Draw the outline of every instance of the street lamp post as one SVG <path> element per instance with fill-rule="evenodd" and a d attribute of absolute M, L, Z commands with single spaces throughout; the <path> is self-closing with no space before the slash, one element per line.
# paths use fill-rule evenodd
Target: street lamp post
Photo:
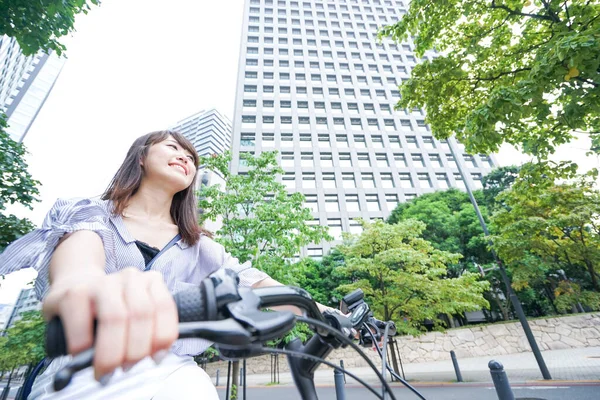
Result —
<path fill-rule="evenodd" d="M 476 213 L 485 236 L 491 248 L 491 252 L 495 262 L 498 266 L 503 280 L 506 286 L 509 297 L 522 326 L 538 365 L 544 379 L 548 380 L 552 379 L 527 320 L 520 302 L 513 290 L 509 279 L 505 269 L 502 263 L 493 249 L 487 225 L 481 213 L 476 200 L 474 197 L 468 181 L 463 169 L 463 158 L 458 156 L 455 150 L 455 139 L 452 137 L 448 139 L 449 149 L 455 161 L 465 187 Z"/>

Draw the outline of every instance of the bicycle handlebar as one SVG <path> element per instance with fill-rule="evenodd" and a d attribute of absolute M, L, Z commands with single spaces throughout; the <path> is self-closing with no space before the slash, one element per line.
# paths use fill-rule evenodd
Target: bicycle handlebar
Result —
<path fill-rule="evenodd" d="M 362 301 L 362 293 L 353 292 L 344 299 L 352 313 L 350 317 L 332 312 L 321 313 L 309 293 L 302 289 L 288 286 L 278 286 L 256 289 L 238 288 L 239 278 L 232 270 L 222 269 L 202 281 L 198 287 L 178 293 L 174 296 L 177 306 L 179 321 L 179 338 L 202 338 L 213 341 L 224 359 L 238 359 L 264 354 L 263 343 L 283 336 L 295 326 L 296 316 L 288 311 L 262 311 L 263 308 L 285 305 L 297 306 L 305 311 L 308 317 L 331 326 L 348 338 L 353 338 L 355 331 L 366 324 L 377 326 L 379 321 L 374 319 L 367 304 Z M 334 349 L 346 345 L 328 330 L 316 325 L 311 325 L 316 334 L 304 346 L 300 341 L 290 343 L 290 349 L 323 359 Z M 294 379 L 303 399 L 317 399 L 313 373 L 321 362 L 304 358 L 287 357 Z M 95 350 L 89 349 L 75 356 L 70 364 L 55 375 L 54 388 L 59 391 L 68 385 L 74 373 L 92 365 Z M 56 316 L 47 326 L 46 345 L 48 356 L 55 357 L 67 354 L 67 345 L 62 324 Z"/>

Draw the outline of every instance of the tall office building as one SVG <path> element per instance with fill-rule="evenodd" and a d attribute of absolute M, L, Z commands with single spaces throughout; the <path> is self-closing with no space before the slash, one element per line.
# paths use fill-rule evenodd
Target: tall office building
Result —
<path fill-rule="evenodd" d="M 200 156 L 207 156 L 215 154 L 222 154 L 226 151 L 231 149 L 232 127 L 231 121 L 226 117 L 214 109 L 202 111 L 180 121 L 170 129 L 181 133 L 192 142 L 196 150 Z M 201 169 L 197 172 L 196 187 L 199 189 L 201 185 L 210 186 L 217 184 L 224 185 L 224 179 L 220 175 Z M 205 223 L 204 227 L 209 230 L 215 232 L 222 226 L 221 219 Z"/>
<path fill-rule="evenodd" d="M 40 52 L 32 56 L 25 56 L 21 53 L 20 48 L 15 39 L 3 35 L 0 39 L 0 112 L 7 114 L 9 127 L 7 131 L 13 140 L 22 142 L 53 87 L 66 60 L 51 53 L 50 55 Z"/>
<path fill-rule="evenodd" d="M 464 186 L 448 143 L 433 138 L 421 109 L 396 111 L 394 107 L 399 98 L 398 85 L 419 61 L 413 53 L 414 46 L 411 41 L 399 44 L 388 41 L 380 44 L 375 36 L 378 27 L 396 22 L 406 11 L 404 0 L 313 0 L 301 1 L 247 0 L 245 4 L 233 128 L 233 173 L 243 173 L 245 168 L 240 162 L 239 153 L 279 150 L 281 164 L 285 172 L 282 181 L 290 190 L 303 193 L 315 219 L 313 223 L 328 225 L 333 236 L 339 238 L 342 231 L 357 233 L 362 229 L 353 218 L 360 217 L 370 220 L 387 217 L 397 204 L 435 190 Z M 482 176 L 496 164 L 489 156 L 462 154 L 470 187 L 480 187 Z M 330 244 L 318 244 L 303 250 L 304 255 L 319 257 L 330 248 Z M 453 147 L 462 153 L 464 149 L 453 142 Z"/>
<path fill-rule="evenodd" d="M 4 304 L 0 304 L 0 333 L 7 328 L 7 325 L 12 312 L 13 307 L 12 305 Z"/>
<path fill-rule="evenodd" d="M 37 298 L 35 292 L 34 288 L 27 288 L 21 290 L 16 303 L 10 315 L 6 324 L 6 329 L 10 328 L 14 323 L 21 319 L 24 312 L 41 310 L 42 304 Z"/>

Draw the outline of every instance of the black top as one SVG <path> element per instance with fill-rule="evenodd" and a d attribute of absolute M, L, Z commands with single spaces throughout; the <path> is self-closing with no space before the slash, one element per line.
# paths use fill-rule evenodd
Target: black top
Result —
<path fill-rule="evenodd" d="M 138 248 L 142 254 L 145 262 L 146 267 L 149 263 L 160 251 L 159 249 L 151 246 L 143 242 L 136 240 L 135 242 Z"/>

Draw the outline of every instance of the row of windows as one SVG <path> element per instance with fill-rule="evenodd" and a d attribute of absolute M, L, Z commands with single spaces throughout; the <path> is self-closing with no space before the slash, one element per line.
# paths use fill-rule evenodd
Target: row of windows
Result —
<path fill-rule="evenodd" d="M 312 82 L 321 82 L 324 80 L 328 82 L 339 83 L 337 82 L 352 84 L 356 83 L 366 85 L 372 84 L 382 86 L 385 84 L 381 76 L 371 76 L 371 83 L 366 76 L 362 75 L 355 76 L 347 75 L 341 75 L 338 79 L 338 76 L 334 74 L 327 74 L 323 76 L 320 74 L 310 73 L 312 74 L 298 73 L 291 74 L 288 72 L 279 72 L 277 76 L 279 80 L 290 80 L 293 75 L 294 81 L 305 81 L 308 79 Z M 258 71 L 245 71 L 245 78 L 249 80 L 258 79 Z M 398 83 L 395 77 L 385 77 L 385 83 L 396 87 Z M 271 80 L 275 79 L 275 72 L 265 72 L 262 73 L 264 80 Z M 244 92 L 257 92 L 257 85 L 244 85 Z"/>
<path fill-rule="evenodd" d="M 283 85 L 279 86 L 277 92 L 274 85 L 263 85 L 260 92 L 256 86 L 253 88 L 254 85 L 244 85 L 247 86 L 251 86 L 248 88 L 244 87 L 244 91 L 248 93 L 266 93 L 291 94 L 292 92 L 292 87 Z M 344 88 L 343 91 L 345 97 L 357 98 L 357 94 L 366 99 L 373 99 L 372 93 L 370 88 L 356 90 L 353 88 Z M 375 97 L 379 99 L 397 98 L 401 97 L 398 90 L 389 90 L 390 95 L 385 89 L 374 89 Z M 341 92 L 339 88 L 328 88 L 327 92 L 329 96 L 339 98 Z M 304 95 L 308 94 L 308 89 L 304 86 L 298 86 L 294 88 L 295 94 Z M 312 95 L 323 95 L 324 91 L 322 87 L 312 87 Z"/>
<path fill-rule="evenodd" d="M 279 116 L 278 121 L 280 125 L 291 125 L 295 122 L 299 125 L 311 125 L 311 123 L 324 129 L 331 125 L 334 129 L 343 130 L 347 127 L 355 130 L 370 127 L 370 129 L 393 131 L 399 129 L 394 119 L 384 117 L 383 122 L 376 118 L 352 118 L 329 116 L 315 117 L 298 115 L 300 116 Z M 253 115 L 242 115 L 242 128 L 249 127 L 256 124 L 257 116 Z M 268 125 L 275 124 L 276 117 L 271 115 L 262 115 L 262 125 Z M 409 130 L 413 130 L 410 120 L 401 120 L 401 126 Z M 417 120 L 417 126 L 429 131 L 429 129 L 424 120 Z M 332 105 L 340 104 L 339 110 L 341 110 L 341 103 L 332 103 Z"/>
<path fill-rule="evenodd" d="M 351 15 L 355 21 L 356 20 L 360 21 L 379 22 L 385 23 L 393 21 L 398 18 L 394 14 L 403 15 L 407 11 L 398 9 L 399 10 L 389 9 L 390 11 L 386 12 L 382 10 L 377 14 L 373 14 L 373 11 L 365 10 L 365 12 L 361 12 L 360 10 L 354 10 L 352 14 L 344 12 L 339 13 L 332 10 L 327 13 L 323 12 L 316 12 L 317 18 L 328 18 L 331 20 L 352 20 Z M 299 17 L 302 15 L 305 17 L 313 18 L 316 14 L 306 9 L 303 13 L 299 10 L 295 9 L 288 10 L 284 8 L 279 8 L 276 13 L 279 18 L 288 16 L 295 17 Z M 249 11 L 251 15 L 261 15 L 261 10 L 257 7 L 251 7 Z M 263 15 L 275 15 L 273 8 L 267 8 L 269 7 L 263 9 Z M 320 26 L 327 26 L 327 24 L 319 25 Z"/>
<path fill-rule="evenodd" d="M 411 52 L 414 48 L 408 43 L 397 43 L 389 41 L 383 42 L 377 41 L 375 35 L 371 38 L 367 32 L 360 32 L 358 37 L 361 39 L 372 40 L 371 42 L 362 42 L 363 47 L 371 49 L 373 45 L 379 50 Z M 302 45 L 303 43 L 309 45 L 316 45 L 315 39 L 306 39 L 303 30 L 299 28 L 289 28 L 284 26 L 278 27 L 277 32 L 280 35 L 286 35 L 290 33 L 294 36 L 299 36 L 292 39 L 293 45 Z M 329 36 L 341 38 L 345 37 L 349 39 L 356 39 L 355 30 L 350 22 L 348 26 L 343 26 L 349 30 L 345 31 L 332 30 Z M 264 40 L 266 44 L 268 39 L 273 40 L 272 35 L 276 32 L 273 26 L 263 26 L 262 31 L 265 35 Z M 253 34 L 261 32 L 259 25 L 248 25 L 248 32 Z M 340 27 L 338 22 L 333 21 L 328 21 L 335 27 Z M 305 20 L 305 25 L 313 26 L 311 20 L 308 24 Z M 325 21 L 319 21 L 319 25 L 327 22 Z M 251 41 L 250 36 L 247 41 Z M 284 39 L 280 36 L 279 40 Z M 252 40 L 258 40 L 258 37 Z"/>
<path fill-rule="evenodd" d="M 322 69 L 338 71 L 351 71 L 350 64 L 348 63 L 342 63 L 311 61 L 307 65 L 312 69 L 320 70 Z M 383 72 L 394 73 L 394 70 L 390 64 L 381 64 L 381 70 L 378 64 L 367 64 L 367 69 L 362 63 L 354 63 L 352 66 L 352 70 L 356 71 L 365 72 L 367 71 L 379 74 Z M 399 73 L 406 74 L 410 73 L 410 69 L 403 65 L 396 65 L 396 71 Z M 247 70 L 244 75 L 248 78 L 258 78 L 258 71 Z M 294 68 L 306 68 L 306 63 L 301 60 L 294 60 L 293 65 Z M 284 68 L 288 68 L 292 65 L 289 60 L 279 60 L 278 66 Z M 257 59 L 247 59 L 246 64 L 250 63 L 250 66 L 258 66 L 259 60 Z M 272 73 L 273 72 L 263 72 L 263 74 Z M 263 60 L 266 61 L 274 61 L 272 60 Z M 254 77 L 253 74 L 257 74 Z"/>
<path fill-rule="evenodd" d="M 404 9 L 404 5 L 403 1 L 382 0 L 362 0 L 362 3 L 365 10 L 371 10 L 371 5 L 380 6 L 389 6 L 387 7 L 398 6 Z M 303 2 L 293 1 L 289 2 L 285 0 L 278 0 L 275 4 L 279 7 L 288 7 L 296 9 L 300 8 L 300 3 L 303 9 L 312 9 L 312 4 L 309 2 Z M 350 10 L 346 4 L 336 5 L 330 1 L 327 5 L 327 10 L 335 10 L 338 8 L 346 11 Z M 348 3 L 357 4 L 350 7 L 352 10 L 356 11 L 360 10 L 360 8 L 358 0 L 349 0 Z M 316 2 L 315 7 L 318 10 L 325 10 L 325 4 Z M 274 1 L 272 0 L 264 0 L 264 6 L 274 6 Z M 261 5 L 261 0 L 250 0 L 250 5 Z M 383 12 L 383 7 L 376 7 L 377 12 Z M 393 8 L 388 8 L 388 10 L 393 10 Z"/>
<path fill-rule="evenodd" d="M 351 52 L 349 57 L 345 51 L 337 51 L 336 55 L 338 59 L 345 59 L 379 61 L 391 62 L 388 54 L 378 53 L 376 58 L 374 53 L 365 51 L 364 56 L 359 52 Z M 287 56 L 292 55 L 296 57 L 302 57 L 306 54 L 310 57 L 319 57 L 318 50 L 305 50 L 301 48 L 294 48 L 292 52 L 287 48 L 277 48 L 277 54 L 281 56 Z M 411 63 L 416 63 L 416 58 L 410 54 L 403 55 L 398 54 L 393 55 L 393 59 L 400 62 Z M 333 52 L 328 50 L 323 49 L 332 47 L 329 41 L 321 41 L 322 58 L 333 58 Z M 246 49 L 246 53 L 252 55 L 259 54 L 259 48 L 250 46 Z M 262 54 L 267 55 L 274 55 L 276 51 L 271 47 L 264 47 L 262 50 Z M 343 42 L 336 42 L 336 47 L 345 49 L 346 47 Z M 247 61 L 246 65 L 251 65 L 253 63 Z M 402 59 L 403 56 L 405 60 Z"/>
<path fill-rule="evenodd" d="M 409 154 L 399 153 L 394 153 L 388 157 L 388 153 L 377 153 L 373 155 L 359 152 L 355 153 L 340 152 L 334 156 L 331 152 L 323 152 L 316 156 L 311 152 L 301 152 L 299 156 L 292 152 L 282 151 L 281 156 L 281 167 L 286 168 L 293 168 L 297 166 L 296 159 L 300 159 L 298 165 L 303 168 L 312 168 L 316 167 L 315 160 L 318 156 L 319 168 L 331 168 L 335 166 L 342 168 L 351 168 L 355 167 L 364 168 L 375 166 L 382 168 L 390 167 L 391 163 L 398 168 L 408 168 L 407 155 L 413 167 L 424 168 L 428 164 L 435 168 L 442 168 L 446 167 L 457 168 L 456 162 L 451 153 L 445 153 L 445 160 L 444 155 L 432 153 L 413 153 Z M 473 155 L 462 154 L 465 165 L 469 168 L 494 168 L 493 160 L 487 155 L 479 154 L 480 162 Z M 418 143 L 415 137 L 406 137 L 410 148 L 418 148 Z M 391 148 L 400 148 L 399 137 L 390 137 Z M 364 143 L 356 142 L 353 147 L 364 148 Z M 245 160 L 241 157 L 240 166 L 246 165 Z M 447 148 L 447 143 L 440 143 L 443 147 Z M 432 138 L 423 138 L 432 142 Z M 254 152 L 241 152 L 251 154 Z M 382 144 L 383 141 L 374 143 Z M 374 148 L 383 148 L 377 146 Z"/>
<path fill-rule="evenodd" d="M 288 188 L 294 190 L 298 188 L 307 189 L 317 189 L 317 182 L 321 188 L 328 189 L 335 189 L 342 188 L 347 189 L 364 188 L 362 189 L 380 188 L 387 189 L 400 188 L 407 189 L 414 188 L 417 181 L 420 188 L 433 188 L 434 186 L 430 174 L 425 172 L 413 174 L 408 173 L 398 173 L 395 180 L 393 173 L 382 173 L 378 174 L 378 180 L 376 174 L 369 172 L 360 173 L 358 177 L 352 172 L 344 172 L 337 176 L 334 172 L 322 172 L 317 180 L 315 172 L 304 172 L 298 176 L 299 182 L 295 173 L 285 173 L 282 177 L 282 183 Z M 450 187 L 450 182 L 446 173 L 435 173 L 436 188 L 446 189 Z M 472 173 L 471 177 L 477 190 L 482 187 L 482 175 L 478 173 Z M 458 186 L 464 188 L 464 183 L 459 173 L 454 173 L 453 176 Z M 360 186 L 357 186 L 357 178 L 360 177 Z M 359 210 L 346 210 L 349 211 L 361 211 Z"/>
<path fill-rule="evenodd" d="M 361 22 L 354 23 L 355 28 L 350 28 L 351 23 L 345 24 L 344 25 L 346 28 L 367 31 L 367 25 Z M 373 36 L 375 36 L 377 31 L 380 27 L 376 24 L 369 24 L 368 27 L 371 31 Z M 251 15 L 248 20 L 251 24 L 257 23 L 261 23 L 261 18 L 257 16 L 253 16 Z M 304 36 L 316 36 L 315 29 L 304 29 Z M 262 24 L 274 24 L 274 19 L 271 17 L 263 17 Z M 289 25 L 287 18 L 278 18 L 277 21 L 278 24 Z M 300 20 L 296 19 L 292 19 L 291 25 L 301 26 Z M 305 20 L 305 25 L 309 20 Z"/>
<path fill-rule="evenodd" d="M 281 100 L 276 104 L 274 100 L 261 100 L 260 105 L 256 99 L 243 99 L 242 106 L 248 109 L 253 109 L 259 106 L 265 108 L 275 108 L 276 105 L 281 109 L 291 108 L 296 107 L 296 111 L 307 110 L 313 111 L 320 110 L 328 110 L 325 112 L 333 112 L 346 110 L 351 113 L 361 112 L 359 106 L 364 113 L 369 114 L 377 114 L 376 103 L 333 102 L 314 101 L 310 102 L 301 100 L 294 101 L 290 100 Z M 394 105 L 378 103 L 379 112 L 386 114 L 393 115 Z M 424 115 L 423 109 L 416 107 L 411 110 L 403 109 L 400 111 L 405 115 Z M 323 95 L 323 88 L 313 87 L 312 93 L 318 95 Z M 420 119 L 416 121 L 419 127 L 426 127 L 424 120 Z M 283 93 L 290 93 L 290 88 L 285 86 Z M 361 91 L 361 95 L 365 97 L 371 97 L 367 93 Z M 302 91 L 298 94 L 308 94 L 301 88 L 295 88 Z M 338 92 L 333 91 L 332 96 L 340 96 Z M 409 123 L 402 122 L 402 126 L 410 126 Z M 348 95 L 352 95 L 349 90 Z"/>

